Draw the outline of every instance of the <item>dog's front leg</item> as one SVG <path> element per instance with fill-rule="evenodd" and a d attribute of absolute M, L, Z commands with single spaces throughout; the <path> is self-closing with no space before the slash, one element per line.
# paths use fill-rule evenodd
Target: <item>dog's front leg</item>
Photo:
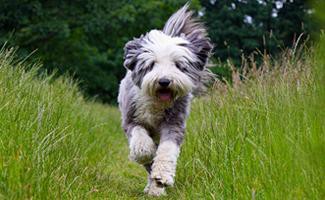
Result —
<path fill-rule="evenodd" d="M 151 195 L 157 196 L 165 194 L 165 186 L 172 186 L 174 182 L 174 177 L 176 172 L 176 168 L 177 160 L 180 150 L 180 144 L 183 137 L 183 132 L 178 128 L 174 128 L 168 127 L 170 128 L 164 128 L 161 132 L 161 136 L 160 143 L 157 150 L 156 155 L 153 162 L 150 175 L 151 181 L 151 185 L 148 193 Z"/>
<path fill-rule="evenodd" d="M 151 163 L 154 156 L 155 156 L 156 150 L 156 144 L 154 143 L 147 130 L 141 126 L 135 126 L 128 132 L 129 142 L 130 153 L 129 156 L 130 160 L 134 161 L 140 164 L 146 164 Z"/>

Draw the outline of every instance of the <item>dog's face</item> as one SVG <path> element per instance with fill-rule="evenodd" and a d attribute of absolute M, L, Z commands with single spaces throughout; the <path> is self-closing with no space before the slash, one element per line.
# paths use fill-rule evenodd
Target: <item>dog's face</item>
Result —
<path fill-rule="evenodd" d="M 135 84 L 144 92 L 148 95 L 155 98 L 160 102 L 169 103 L 178 98 L 186 95 L 192 92 L 196 85 L 200 84 L 201 75 L 204 70 L 209 55 L 212 48 L 209 39 L 206 35 L 206 31 L 200 23 L 192 19 L 192 13 L 187 10 L 187 5 L 174 14 L 167 22 L 163 31 L 153 30 L 145 35 L 128 42 L 125 47 L 125 58 L 124 65 L 127 69 L 132 71 L 132 78 Z"/>

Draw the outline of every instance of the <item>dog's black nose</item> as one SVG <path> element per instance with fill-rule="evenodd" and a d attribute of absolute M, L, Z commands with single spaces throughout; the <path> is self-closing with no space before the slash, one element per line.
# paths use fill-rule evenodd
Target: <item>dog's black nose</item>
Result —
<path fill-rule="evenodd" d="M 159 83 L 159 85 L 163 87 L 167 87 L 170 83 L 171 81 L 169 79 L 163 78 L 161 79 L 160 79 L 158 83 Z"/>

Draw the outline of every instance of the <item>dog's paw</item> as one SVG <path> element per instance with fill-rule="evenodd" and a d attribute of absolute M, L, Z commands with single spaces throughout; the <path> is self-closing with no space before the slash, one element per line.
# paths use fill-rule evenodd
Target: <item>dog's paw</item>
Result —
<path fill-rule="evenodd" d="M 137 162 L 140 164 L 145 164 L 150 163 L 155 155 L 156 151 L 156 146 L 151 137 L 148 136 L 147 132 L 143 129 L 138 128 L 133 134 L 130 141 L 130 152 L 129 156 L 130 160 Z"/>
<path fill-rule="evenodd" d="M 151 182 L 151 183 L 147 185 L 145 189 L 145 193 L 146 193 L 151 196 L 162 196 L 166 195 L 165 187 L 159 184 L 158 184 L 154 181 Z"/>
<path fill-rule="evenodd" d="M 169 165 L 171 164 L 167 162 L 165 163 L 162 161 L 154 163 L 150 177 L 159 185 L 162 186 L 173 186 L 174 182 L 174 170 L 170 169 Z"/>

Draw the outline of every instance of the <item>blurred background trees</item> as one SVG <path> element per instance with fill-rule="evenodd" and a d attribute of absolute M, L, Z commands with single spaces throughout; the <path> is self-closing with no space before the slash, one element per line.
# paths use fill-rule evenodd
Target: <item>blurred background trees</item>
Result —
<path fill-rule="evenodd" d="M 109 0 L 77 0 L 73 1 L 61 0 L 52 1 L 30 0 L 0 0 L 0 45 L 19 46 L 19 56 L 25 57 L 35 50 L 33 57 L 41 60 L 43 64 L 42 70 L 49 72 L 56 71 L 58 75 L 63 74 L 69 74 L 79 81 L 80 87 L 86 96 L 95 97 L 104 102 L 112 103 L 116 101 L 119 80 L 123 77 L 125 70 L 123 66 L 123 46 L 127 41 L 152 29 L 161 29 L 168 18 L 172 13 L 185 4 L 187 0 L 121 0 L 117 1 Z M 230 76 L 228 68 L 219 67 L 228 60 L 240 68 L 241 56 L 248 56 L 258 52 L 265 52 L 275 56 L 283 48 L 290 47 L 300 34 L 304 33 L 303 40 L 310 35 L 317 35 L 317 26 L 311 19 L 315 13 L 304 0 L 192 0 L 191 6 L 203 20 L 208 28 L 209 34 L 215 46 L 213 60 L 218 64 L 213 71 L 226 79 Z"/>

